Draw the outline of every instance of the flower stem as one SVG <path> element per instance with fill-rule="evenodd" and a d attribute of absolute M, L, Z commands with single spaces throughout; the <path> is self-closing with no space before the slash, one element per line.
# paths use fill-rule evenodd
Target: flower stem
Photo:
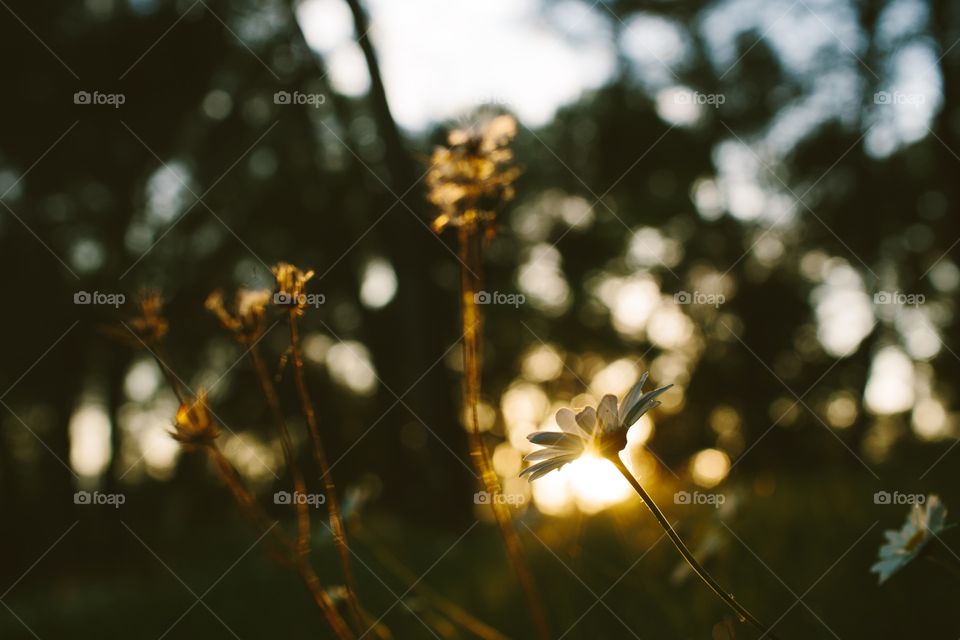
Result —
<path fill-rule="evenodd" d="M 364 531 L 362 522 L 359 528 L 362 540 L 377 558 L 387 569 L 401 580 L 409 590 L 421 597 L 439 612 L 471 633 L 482 640 L 510 640 L 504 634 L 477 618 L 468 611 L 429 586 L 416 574 L 391 553 L 386 546 L 373 539 L 369 532 Z"/>
<path fill-rule="evenodd" d="M 481 317 L 475 298 L 478 288 L 481 267 L 480 254 L 480 239 L 475 232 L 466 227 L 460 227 L 458 236 L 461 280 L 461 301 L 464 366 L 464 392 L 470 418 L 469 440 L 471 459 L 487 493 L 491 496 L 491 506 L 505 545 L 509 562 L 522 588 L 538 638 L 548 640 L 550 633 L 544 606 L 528 564 L 508 507 L 496 498 L 501 493 L 500 484 L 481 435 L 478 411 L 480 392 L 480 373 L 479 354 Z"/>
<path fill-rule="evenodd" d="M 259 349 L 258 343 L 254 342 L 250 348 L 249 353 L 262 391 L 273 418 L 275 428 L 280 439 L 286 464 L 292 476 L 295 491 L 302 495 L 306 494 L 305 483 L 301 472 L 295 461 L 291 439 L 279 400 L 276 388 L 269 375 L 264 361 Z M 310 552 L 310 526 L 309 505 L 303 499 L 294 501 L 297 518 L 297 537 L 298 553 L 306 558 Z"/>
<path fill-rule="evenodd" d="M 612 453 L 607 456 L 636 491 L 683 558 L 702 581 L 725 603 L 737 614 L 741 622 L 748 622 L 761 632 L 761 638 L 777 639 L 772 630 L 768 628 L 739 603 L 731 593 L 726 592 L 712 576 L 706 571 L 686 545 L 654 501 L 632 474 L 622 461 L 617 453 Z"/>
<path fill-rule="evenodd" d="M 314 457 L 318 465 L 325 491 L 333 535 L 343 573 L 348 603 L 352 618 L 358 629 L 363 629 L 365 625 L 364 618 L 357 594 L 355 581 L 350 562 L 350 553 L 336 490 L 323 444 L 320 436 L 313 404 L 306 382 L 298 326 L 298 312 L 294 307 L 289 314 L 291 355 L 293 360 L 295 384 L 311 439 Z"/>
<path fill-rule="evenodd" d="M 220 478 L 226 484 L 245 517 L 253 523 L 271 534 L 271 539 L 284 553 L 272 553 L 278 564 L 289 568 L 290 564 L 286 555 L 296 548 L 283 531 L 269 524 L 269 520 L 243 482 L 239 473 L 214 442 L 204 447 Z M 294 567 L 326 621 L 339 640 L 351 640 L 355 637 L 338 611 L 336 605 L 323 587 L 310 564 L 306 555 L 299 553 L 291 553 Z M 161 355 L 154 351 L 150 351 L 163 371 L 168 382 L 182 404 L 187 400 L 178 379 L 167 365 Z"/>
<path fill-rule="evenodd" d="M 281 529 L 269 524 L 269 520 L 257 504 L 255 499 L 245 485 L 236 469 L 214 443 L 206 447 L 208 454 L 213 462 L 218 474 L 230 490 L 243 513 L 252 521 L 270 533 L 280 547 L 291 553 L 294 549 L 293 543 Z M 355 637 L 338 611 L 334 602 L 320 582 L 306 556 L 300 553 L 292 553 L 294 567 L 326 621 L 340 640 L 351 640 Z"/>

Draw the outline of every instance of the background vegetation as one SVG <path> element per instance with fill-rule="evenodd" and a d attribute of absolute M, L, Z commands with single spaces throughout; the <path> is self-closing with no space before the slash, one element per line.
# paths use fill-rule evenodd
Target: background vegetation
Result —
<path fill-rule="evenodd" d="M 346 1 L 367 90 L 345 92 L 330 75 L 331 54 L 310 48 L 292 0 L 3 2 L 0 29 L 5 89 L 0 126 L 0 264 L 5 312 L 0 315 L 0 603 L 2 637 L 326 637 L 322 621 L 292 578 L 272 566 L 227 496 L 199 459 L 177 453 L 163 433 L 177 406 L 148 358 L 103 331 L 133 309 L 73 303 L 77 291 L 133 294 L 148 286 L 166 293 L 172 368 L 193 388 L 208 386 L 217 413 L 231 429 L 225 447 L 265 499 L 288 486 L 251 369 L 202 304 L 211 289 L 271 285 L 269 265 L 284 259 L 318 272 L 311 286 L 327 300 L 303 319 L 311 384 L 339 488 L 350 504 L 361 596 L 400 638 L 431 637 L 412 611 L 452 638 L 425 598 L 388 569 L 387 550 L 433 588 L 513 638 L 530 632 L 496 532 L 475 500 L 460 407 L 456 262 L 450 239 L 431 233 L 421 180 L 431 151 L 455 120 L 418 128 L 397 125 L 388 98 L 472 81 L 437 72 L 423 88 L 391 86 L 388 53 L 378 54 L 377 10 Z M 960 181 L 960 12 L 952 2 L 895 0 L 688 3 L 682 2 L 529 2 L 529 11 L 578 47 L 584 37 L 563 15 L 585 16 L 612 50 L 610 71 L 544 122 L 524 117 L 523 105 L 490 93 L 463 108 L 521 113 L 515 153 L 524 175 L 486 255 L 488 289 L 526 295 L 526 304 L 487 306 L 484 394 L 500 470 L 512 470 L 523 435 L 577 395 L 628 386 L 641 370 L 678 388 L 658 414 L 642 458 L 670 517 L 736 594 L 785 638 L 909 637 L 957 638 L 956 581 L 933 566 L 912 566 L 881 589 L 868 570 L 885 529 L 900 526 L 906 507 L 874 504 L 874 492 L 939 493 L 949 507 L 960 503 L 956 472 L 957 313 Z M 706 638 L 725 612 L 700 585 L 677 574 L 677 557 L 633 499 L 599 511 L 566 495 L 550 506 L 516 482 L 506 487 L 525 496 L 519 527 L 559 636 L 589 608 L 567 637 Z M 497 34 L 477 32 L 475 41 L 428 40 L 430 57 L 455 56 L 457 46 L 495 57 Z M 673 505 L 673 493 L 716 482 L 727 501 L 720 510 Z M 77 489 L 123 493 L 121 509 L 73 504 Z M 724 452 L 716 479 L 698 477 L 694 456 L 705 450 Z M 77 91 L 123 94 L 120 108 L 74 103 Z M 320 107 L 275 104 L 277 90 L 324 95 Z M 286 345 L 282 322 L 263 342 L 276 367 Z M 281 370 L 281 398 L 298 428 L 294 387 Z M 722 304 L 676 304 L 682 293 L 722 296 Z M 321 557 L 336 571 L 328 541 L 317 538 Z M 414 15 L 429 35 L 434 15 Z"/>

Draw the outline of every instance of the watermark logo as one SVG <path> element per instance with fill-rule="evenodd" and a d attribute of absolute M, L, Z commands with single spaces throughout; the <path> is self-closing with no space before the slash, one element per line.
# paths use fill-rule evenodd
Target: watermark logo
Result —
<path fill-rule="evenodd" d="M 126 502 L 126 495 L 119 493 L 104 493 L 97 491 L 92 492 L 84 491 L 79 491 L 74 494 L 74 504 L 86 506 L 93 505 L 106 505 L 118 508 Z"/>
<path fill-rule="evenodd" d="M 274 304 L 280 306 L 310 306 L 317 308 L 325 303 L 325 295 L 317 293 L 309 294 L 300 294 L 296 296 L 285 292 L 275 292 L 273 299 Z"/>
<path fill-rule="evenodd" d="M 274 493 L 274 504 L 283 505 L 301 505 L 305 504 L 317 508 L 326 503 L 326 498 L 324 494 L 319 493 L 309 494 L 296 491 L 292 492 L 284 491 L 279 491 Z"/>
<path fill-rule="evenodd" d="M 315 93 L 303 93 L 299 91 L 287 92 L 289 91 L 278 91 L 274 93 L 274 104 L 281 105 L 306 105 L 318 108 L 326 102 L 326 98 L 325 94 Z"/>
<path fill-rule="evenodd" d="M 474 300 L 475 304 L 482 305 L 496 304 L 497 305 L 509 305 L 517 308 L 521 305 L 525 304 L 526 298 L 523 294 L 515 293 L 504 293 L 497 291 L 492 292 L 484 291 L 479 291 L 474 294 Z"/>
<path fill-rule="evenodd" d="M 97 291 L 90 292 L 84 291 L 79 291 L 74 293 L 73 300 L 75 305 L 109 305 L 118 308 L 126 302 L 126 296 L 121 293 L 105 293 Z"/>
<path fill-rule="evenodd" d="M 674 96 L 674 103 L 683 105 L 692 104 L 707 106 L 711 106 L 716 108 L 725 103 L 726 99 L 724 94 L 708 94 L 696 92 L 684 91 L 679 91 Z"/>
<path fill-rule="evenodd" d="M 711 505 L 718 508 L 725 503 L 726 499 L 724 494 L 718 493 L 706 493 L 698 491 L 691 492 L 685 491 L 679 491 L 674 494 L 674 503 L 678 505 Z"/>
<path fill-rule="evenodd" d="M 884 91 L 879 91 L 874 94 L 874 104 L 879 105 L 909 105 L 917 107 L 925 103 L 926 99 L 924 94 L 912 93 L 904 93 L 897 91 L 892 92 Z"/>
<path fill-rule="evenodd" d="M 697 291 L 691 292 L 681 291 L 674 294 L 674 303 L 681 305 L 709 305 L 717 308 L 726 302 L 724 294 L 705 293 Z"/>
<path fill-rule="evenodd" d="M 925 303 L 925 296 L 922 294 L 907 293 L 896 291 L 891 292 L 887 291 L 879 291 L 874 294 L 874 304 L 879 305 L 887 305 L 910 306 L 918 307 Z"/>
<path fill-rule="evenodd" d="M 105 93 L 97 91 L 90 92 L 81 90 L 74 93 L 73 100 L 74 104 L 79 105 L 95 105 L 99 106 L 104 105 L 118 108 L 126 102 L 126 98 L 124 94 L 120 93 Z"/>
<path fill-rule="evenodd" d="M 477 97 L 477 103 L 481 105 L 490 106 L 506 106 L 510 104 L 510 100 L 506 96 L 497 94 L 482 94 Z"/>
<path fill-rule="evenodd" d="M 902 493 L 898 491 L 891 492 L 885 491 L 879 491 L 874 494 L 873 499 L 875 505 L 920 505 L 924 504 L 926 500 L 926 496 L 922 493 L 914 494 Z"/>
<path fill-rule="evenodd" d="M 484 490 L 474 493 L 474 504 L 479 505 L 503 504 L 513 506 L 518 506 L 524 503 L 527 498 L 522 494 L 506 494 L 500 493 L 492 494 Z"/>

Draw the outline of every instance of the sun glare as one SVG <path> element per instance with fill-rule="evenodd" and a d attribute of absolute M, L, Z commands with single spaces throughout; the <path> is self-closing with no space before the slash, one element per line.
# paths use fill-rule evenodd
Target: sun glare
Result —
<path fill-rule="evenodd" d="M 531 485 L 533 496 L 539 510 L 550 515 L 567 515 L 577 510 L 587 513 L 596 513 L 621 503 L 631 497 L 632 489 L 611 462 L 592 454 L 587 454 L 555 472 L 548 474 Z"/>

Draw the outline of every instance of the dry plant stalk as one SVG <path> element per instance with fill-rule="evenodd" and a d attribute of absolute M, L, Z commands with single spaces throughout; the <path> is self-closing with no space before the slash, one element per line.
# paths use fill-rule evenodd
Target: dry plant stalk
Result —
<path fill-rule="evenodd" d="M 351 565 L 347 536 L 333 479 L 317 423 L 314 407 L 306 382 L 305 371 L 299 334 L 298 321 L 303 314 L 307 303 L 306 284 L 313 276 L 313 271 L 304 272 L 290 263 L 281 262 L 273 267 L 277 288 L 274 298 L 276 304 L 287 307 L 290 333 L 290 353 L 293 363 L 295 385 L 311 440 L 313 456 L 319 468 L 325 491 L 335 546 L 337 550 L 344 578 L 348 606 L 355 625 L 360 631 L 365 629 L 365 618 L 357 594 L 356 584 Z"/>
<path fill-rule="evenodd" d="M 368 534 L 361 538 L 366 542 L 366 546 L 372 550 L 380 562 L 392 573 L 405 583 L 408 589 L 433 604 L 434 608 L 451 620 L 482 640 L 508 640 L 507 636 L 476 617 L 426 584 L 421 577 L 415 573 L 389 552 L 385 546 L 377 544 Z M 361 534 L 363 529 L 361 524 Z"/>
<path fill-rule="evenodd" d="M 456 228 L 460 271 L 464 372 L 464 394 L 470 422 L 469 436 L 471 459 L 486 491 L 493 497 L 491 506 L 505 545 L 509 562 L 522 588 L 537 635 L 542 640 L 547 640 L 550 636 L 545 609 L 525 555 L 508 506 L 496 498 L 500 493 L 500 484 L 482 437 L 479 418 L 481 329 L 482 319 L 476 300 L 481 281 L 483 241 L 493 235 L 496 208 L 514 196 L 513 183 L 519 172 L 508 166 L 514 155 L 507 144 L 516 134 L 516 123 L 513 117 L 502 115 L 469 129 L 451 131 L 448 137 L 448 147 L 436 148 L 431 159 L 431 167 L 427 175 L 428 199 L 439 211 L 431 227 L 439 233 L 449 226 Z"/>
<path fill-rule="evenodd" d="M 352 640 L 356 637 L 339 612 L 335 603 L 316 575 L 307 555 L 301 552 L 303 542 L 295 542 L 281 529 L 273 524 L 259 505 L 237 470 L 216 444 L 220 429 L 208 409 L 205 391 L 199 391 L 194 399 L 188 399 L 179 381 L 158 351 L 169 326 L 162 315 L 163 299 L 157 292 L 139 296 L 137 303 L 141 315 L 131 319 L 124 332 L 115 332 L 133 346 L 146 348 L 157 362 L 180 402 L 174 422 L 174 430 L 171 435 L 188 451 L 204 450 L 246 518 L 271 537 L 271 541 L 282 551 L 273 554 L 278 563 L 287 568 L 292 567 L 300 577 L 331 629 L 339 640 Z M 158 327 L 162 327 L 162 331 L 154 331 Z"/>
<path fill-rule="evenodd" d="M 306 486 L 301 472 L 294 458 L 292 443 L 277 393 L 259 348 L 259 343 L 266 330 L 266 309 L 272 294 L 267 289 L 255 290 L 239 289 L 235 297 L 235 308 L 232 313 L 227 310 L 222 292 L 218 291 L 212 292 L 205 302 L 205 307 L 216 315 L 224 329 L 230 332 L 238 343 L 246 347 L 262 392 L 271 414 L 275 429 L 280 440 L 285 462 L 291 474 L 295 491 L 301 495 L 306 495 Z M 310 552 L 310 525 L 309 506 L 304 500 L 294 501 L 296 510 L 298 553 L 307 557 Z"/>

